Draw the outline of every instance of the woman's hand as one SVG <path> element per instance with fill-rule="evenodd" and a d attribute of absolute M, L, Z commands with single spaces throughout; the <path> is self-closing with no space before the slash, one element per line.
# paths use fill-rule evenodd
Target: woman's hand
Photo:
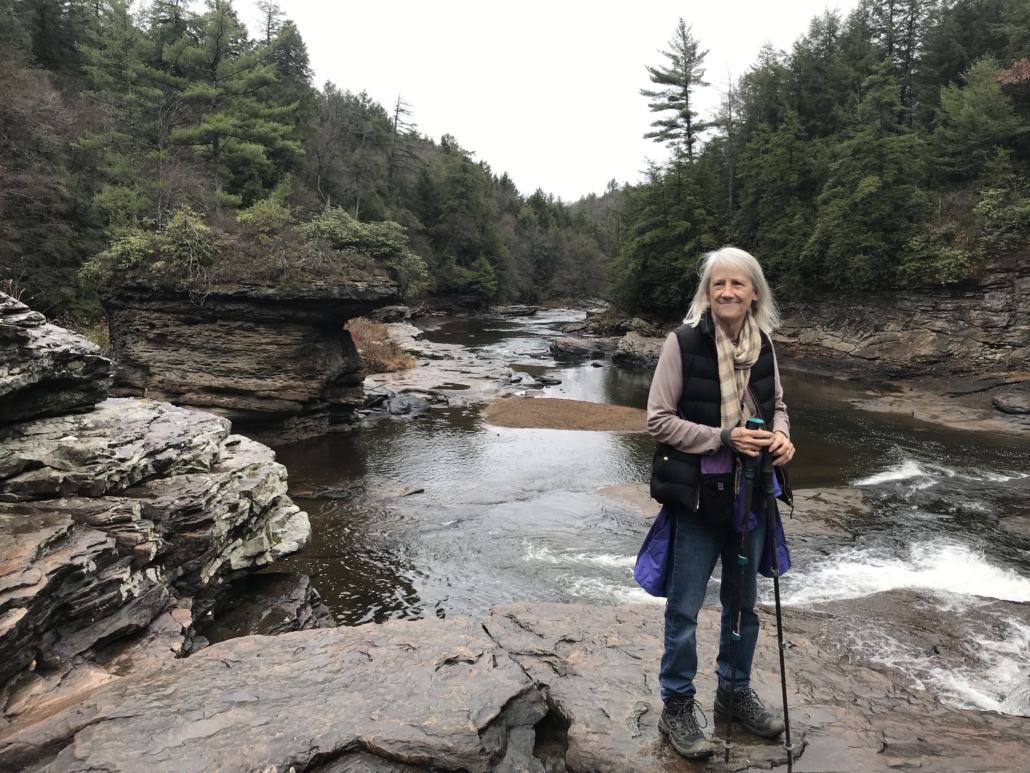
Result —
<path fill-rule="evenodd" d="M 780 466 L 788 463 L 793 457 L 795 452 L 795 448 L 791 441 L 784 433 L 778 431 L 773 434 L 769 449 L 773 457 L 773 466 Z"/>
<path fill-rule="evenodd" d="M 749 430 L 742 427 L 735 427 L 730 434 L 730 439 L 735 449 L 742 454 L 755 458 L 763 448 L 770 446 L 774 439 L 774 434 L 764 430 Z M 783 433 L 775 433 L 781 435 Z"/>

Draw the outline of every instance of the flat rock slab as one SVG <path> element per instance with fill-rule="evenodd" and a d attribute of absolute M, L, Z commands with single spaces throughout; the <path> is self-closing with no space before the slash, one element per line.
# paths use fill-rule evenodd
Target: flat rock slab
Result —
<path fill-rule="evenodd" d="M 483 411 L 484 418 L 488 423 L 500 426 L 518 428 L 537 428 L 571 430 L 646 432 L 646 412 L 635 408 L 572 400 L 549 398 L 511 398 L 493 403 Z"/>
<path fill-rule="evenodd" d="M 0 738 L 0 770 L 14 770 L 37 757 L 49 745 L 57 755 L 38 770 L 53 773 L 140 773 L 215 773 L 308 770 L 327 762 L 329 770 L 368 770 L 342 765 L 347 756 L 364 753 L 384 761 L 423 769 L 476 772 L 495 770 L 507 760 L 510 769 L 543 773 L 542 765 L 515 767 L 516 759 L 525 756 L 532 765 L 532 727 L 547 713 L 543 697 L 519 666 L 473 620 L 424 621 L 296 632 L 274 637 L 247 637 L 216 644 L 180 662 L 97 689 L 90 698 L 47 721 Z"/>
<path fill-rule="evenodd" d="M 852 624 L 852 615 L 790 609 L 785 614 L 789 693 L 796 772 L 841 773 L 919 768 L 935 771 L 1024 771 L 1030 748 L 1030 719 L 950 708 L 929 692 L 911 689 L 902 677 L 850 648 L 843 629 Z M 485 623 L 487 630 L 548 692 L 550 702 L 568 722 L 566 763 L 568 770 L 620 773 L 663 771 L 741 771 L 785 765 L 786 755 L 781 741 L 764 741 L 738 731 L 728 767 L 719 754 L 707 761 L 688 762 L 678 757 L 656 729 L 662 706 L 657 678 L 663 639 L 663 609 L 655 606 L 589 607 L 552 604 L 513 604 L 495 609 Z M 699 618 L 698 653 L 701 668 L 697 678 L 698 700 L 708 717 L 708 735 L 721 744 L 726 724 L 711 711 L 715 689 L 714 668 L 719 609 L 705 606 Z M 779 706 L 779 678 L 774 619 L 769 610 L 760 611 L 762 629 L 752 674 L 752 684 L 770 707 Z M 898 610 L 920 600 L 913 594 L 892 591 L 872 607 Z"/>
<path fill-rule="evenodd" d="M 0 771 L 55 773 L 298 771 L 325 773 L 414 773 L 420 771 L 486 773 L 749 771 L 784 765 L 782 741 L 764 741 L 737 730 L 729 766 L 719 757 L 693 762 L 681 759 L 656 729 L 662 706 L 657 677 L 662 648 L 663 610 L 654 604 L 613 607 L 521 603 L 499 607 L 483 622 L 433 619 L 249 637 L 216 644 L 188 658 L 96 688 L 88 698 L 46 719 L 0 729 Z M 905 610 L 917 612 L 900 636 L 907 645 L 938 649 L 945 662 L 963 657 L 963 641 L 977 623 L 977 610 L 953 611 L 926 594 L 893 591 L 850 602 L 835 602 L 822 608 L 784 610 L 789 696 L 797 773 L 843 773 L 919 769 L 948 773 L 983 771 L 1021 773 L 1030 754 L 1030 718 L 948 707 L 863 648 L 860 623 L 885 627 Z M 720 742 L 726 723 L 711 714 L 719 609 L 705 606 L 699 618 L 698 700 L 708 717 L 707 735 Z M 774 616 L 764 608 L 751 684 L 772 708 L 780 704 Z M 984 610 L 990 631 L 1014 619 L 1030 625 L 1028 605 L 997 601 Z"/>

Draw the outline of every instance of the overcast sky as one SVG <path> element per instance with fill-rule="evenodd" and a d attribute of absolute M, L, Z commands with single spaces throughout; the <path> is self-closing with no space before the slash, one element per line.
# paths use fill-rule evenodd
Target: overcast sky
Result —
<path fill-rule="evenodd" d="M 282 8 L 296 23 L 307 45 L 318 87 L 328 80 L 354 92 L 364 90 L 389 109 L 400 95 L 410 104 L 418 130 L 438 140 L 446 132 L 498 174 L 507 171 L 524 194 L 540 188 L 569 202 L 603 189 L 609 180 L 636 182 L 649 159 L 664 160 L 668 151 L 643 137 L 654 117 L 639 89 L 651 86 L 644 65 L 665 65 L 662 55 L 681 15 L 708 53 L 706 79 L 713 85 L 700 93 L 699 107 L 706 116 L 715 109 L 730 72 L 736 78 L 748 69 L 765 41 L 786 50 L 827 7 L 850 11 L 858 0 L 737 0 L 727 3 L 674 2 L 651 0 L 605 5 L 594 0 L 528 0 L 504 4 L 487 0 L 391 0 L 361 3 L 326 0 L 279 0 Z M 238 0 L 242 18 L 254 27 L 259 15 L 251 0 Z"/>

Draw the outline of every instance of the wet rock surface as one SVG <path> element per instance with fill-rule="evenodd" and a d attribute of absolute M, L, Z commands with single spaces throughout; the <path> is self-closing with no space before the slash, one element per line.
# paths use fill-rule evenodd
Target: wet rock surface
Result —
<path fill-rule="evenodd" d="M 392 303 L 400 297 L 398 285 L 384 277 L 379 280 L 291 288 L 241 287 L 234 291 L 197 297 L 135 285 L 125 286 L 104 301 L 110 320 L 112 351 L 117 362 L 116 393 L 122 396 L 146 396 L 217 413 L 232 420 L 237 430 L 263 442 L 274 444 L 291 442 L 350 427 L 351 412 L 361 404 L 362 362 L 344 325 L 346 321 Z"/>
<path fill-rule="evenodd" d="M 248 635 L 276 635 L 292 631 L 335 627 L 334 620 L 307 576 L 281 572 L 270 572 L 253 575 L 235 583 L 216 613 L 215 623 L 200 627 L 200 632 L 211 643 Z"/>
<path fill-rule="evenodd" d="M 110 360 L 102 356 L 100 349 L 81 336 L 47 322 L 46 318 L 10 296 L 0 293 L 0 425 L 37 416 L 46 416 L 87 409 L 106 398 L 111 382 L 113 369 Z"/>
<path fill-rule="evenodd" d="M 999 389 L 992 395 L 992 404 L 999 410 L 1009 414 L 1030 414 L 1030 383 L 1024 382 L 1016 385 L 1009 385 Z"/>
<path fill-rule="evenodd" d="M 0 730 L 0 769 L 46 771 L 250 771 L 442 771 L 742 771 L 784 766 L 783 741 L 763 741 L 738 730 L 729 766 L 718 756 L 694 763 L 678 757 L 656 728 L 661 709 L 657 675 L 662 646 L 663 612 L 659 605 L 600 607 L 554 604 L 511 604 L 497 608 L 485 621 L 433 619 L 232 639 L 189 657 L 97 687 L 81 701 L 17 720 Z M 931 596 L 894 590 L 855 602 L 784 611 L 789 693 L 796 770 L 826 773 L 910 769 L 942 771 L 1021 771 L 1030 747 L 1030 719 L 951 708 L 878 657 L 856 622 L 878 623 L 914 608 L 900 636 L 940 658 L 962 657 L 963 626 L 974 622 Z M 709 711 L 715 690 L 714 665 L 719 609 L 705 606 L 700 613 L 698 699 L 709 718 L 708 735 L 721 742 L 726 725 Z M 774 617 L 763 608 L 752 684 L 772 709 L 780 705 Z M 1030 622 L 1027 605 L 999 602 L 988 611 L 992 626 L 1006 619 Z"/>
<path fill-rule="evenodd" d="M 374 374 L 365 382 L 366 408 L 381 409 L 386 401 L 407 396 L 421 397 L 432 405 L 453 406 L 486 402 L 527 387 L 519 382 L 513 384 L 513 370 L 495 358 L 482 356 L 461 345 L 427 341 L 422 338 L 422 330 L 407 323 L 387 324 L 388 333 L 392 341 L 404 351 L 416 357 L 418 364 L 414 369 L 392 373 Z M 370 412 L 366 419 L 376 420 L 376 416 Z"/>
<path fill-rule="evenodd" d="M 60 771 L 204 771 L 364 770 L 362 758 L 382 761 L 384 771 L 405 769 L 466 771 L 521 770 L 543 773 L 543 766 L 532 757 L 535 724 L 548 712 L 542 695 L 518 665 L 472 620 L 427 620 L 236 639 L 207 648 L 188 659 L 97 689 L 88 699 L 33 725 L 7 729 L 0 739 L 0 768 L 44 762 L 39 770 Z"/>

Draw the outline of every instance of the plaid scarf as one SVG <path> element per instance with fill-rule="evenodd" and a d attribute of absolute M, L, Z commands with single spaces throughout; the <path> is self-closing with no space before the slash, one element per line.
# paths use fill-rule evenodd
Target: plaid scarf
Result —
<path fill-rule="evenodd" d="M 750 370 L 757 360 L 761 349 L 760 333 L 749 312 L 745 318 L 739 337 L 739 344 L 735 346 L 719 325 L 715 323 L 715 337 L 717 352 L 721 394 L 721 428 L 729 428 L 743 426 L 751 414 L 744 397 L 750 377 Z"/>

